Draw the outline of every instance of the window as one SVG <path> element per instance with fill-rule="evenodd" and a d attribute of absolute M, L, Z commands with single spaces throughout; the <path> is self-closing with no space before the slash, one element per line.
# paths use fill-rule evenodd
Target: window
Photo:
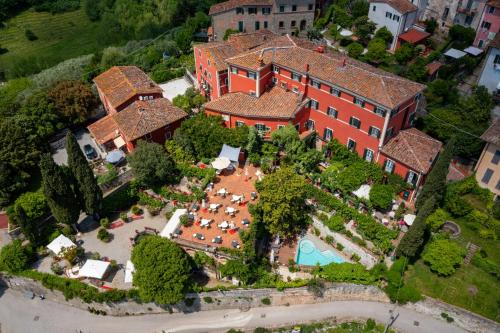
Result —
<path fill-rule="evenodd" d="M 399 22 L 400 18 L 398 15 L 393 15 L 393 20 Z"/>
<path fill-rule="evenodd" d="M 479 39 L 478 48 L 482 48 L 484 44 L 484 40 L 480 40 Z"/>
<path fill-rule="evenodd" d="M 210 60 L 208 58 L 207 63 L 209 67 L 211 64 Z"/>
<path fill-rule="evenodd" d="M 299 93 L 299 91 L 298 87 L 294 86 L 292 89 L 293 92 L 297 94 Z"/>
<path fill-rule="evenodd" d="M 442 21 L 445 21 L 449 13 L 449 7 L 445 7 L 445 8 L 442 15 Z"/>
<path fill-rule="evenodd" d="M 296 125 L 294 126 L 298 133 L 299 131 L 300 133 L 300 123 L 296 123 L 298 124 L 294 124 Z"/>
<path fill-rule="evenodd" d="M 399 110 L 399 106 L 398 108 L 391 110 L 391 112 L 390 117 L 393 118 L 397 113 L 398 115 Z"/>
<path fill-rule="evenodd" d="M 491 23 L 486 21 L 483 21 L 482 25 L 482 29 L 483 28 L 487 30 L 489 30 L 491 27 Z"/>
<path fill-rule="evenodd" d="M 380 138 L 381 130 L 376 127 L 370 126 L 369 129 L 368 134 L 373 137 Z"/>
<path fill-rule="evenodd" d="M 330 90 L 330 93 L 335 96 L 338 97 L 340 97 L 340 90 L 337 89 L 332 87 Z"/>
<path fill-rule="evenodd" d="M 281 82 L 281 86 L 283 89 L 287 89 L 287 83 L 285 82 Z"/>
<path fill-rule="evenodd" d="M 327 109 L 327 115 L 331 117 L 336 119 L 338 116 L 338 111 L 334 108 L 330 106 Z"/>
<path fill-rule="evenodd" d="M 273 72 L 277 74 L 279 74 L 279 67 L 274 65 L 273 66 Z"/>
<path fill-rule="evenodd" d="M 282 124 L 278 124 L 280 125 L 277 125 L 277 129 L 280 129 L 285 127 L 286 126 Z"/>
<path fill-rule="evenodd" d="M 314 5 L 313 4 L 309 4 L 308 6 L 308 10 L 310 11 L 314 9 Z"/>
<path fill-rule="evenodd" d="M 395 168 L 395 163 L 391 160 L 387 159 L 384 164 L 384 171 L 385 171 L 389 173 L 393 173 Z"/>
<path fill-rule="evenodd" d="M 374 156 L 374 152 L 370 149 L 365 149 L 364 152 L 364 157 L 363 157 L 366 161 L 371 162 L 373 161 Z"/>
<path fill-rule="evenodd" d="M 492 159 L 491 163 L 495 164 L 496 166 L 499 163 L 500 159 L 500 150 L 496 150 L 493 158 Z"/>
<path fill-rule="evenodd" d="M 364 107 L 365 103 L 365 101 L 356 97 L 354 99 L 354 104 L 356 104 L 362 107 Z"/>
<path fill-rule="evenodd" d="M 354 127 L 358 129 L 359 129 L 361 125 L 361 121 L 358 119 L 354 117 L 350 117 L 349 124 Z"/>
<path fill-rule="evenodd" d="M 411 126 L 413 126 L 415 121 L 416 113 L 416 112 L 412 113 L 411 113 L 408 120 L 408 124 Z"/>
<path fill-rule="evenodd" d="M 355 151 L 356 145 L 356 141 L 353 140 L 349 138 L 347 144 L 347 146 L 348 150 L 353 151 Z"/>
<path fill-rule="evenodd" d="M 236 14 L 244 14 L 244 9 L 241 7 L 237 7 L 236 10 Z"/>
<path fill-rule="evenodd" d="M 300 82 L 301 78 L 301 75 L 296 73 L 292 73 L 292 78 L 293 80 L 298 81 Z"/>
<path fill-rule="evenodd" d="M 310 83 L 310 85 L 318 89 L 320 89 L 320 84 L 319 82 L 315 80 L 311 80 Z"/>
<path fill-rule="evenodd" d="M 310 104 L 311 108 L 314 109 L 318 110 L 319 108 L 319 102 L 313 99 L 311 99 Z"/>
<path fill-rule="evenodd" d="M 275 77 L 273 77 L 272 80 L 272 82 L 274 85 L 278 83 L 278 79 Z"/>
<path fill-rule="evenodd" d="M 267 127 L 263 124 L 255 124 L 255 128 L 260 132 L 265 132 Z"/>
<path fill-rule="evenodd" d="M 392 14 L 390 12 L 386 12 L 386 18 L 387 18 L 391 19 L 392 18 Z"/>
<path fill-rule="evenodd" d="M 406 179 L 407 183 L 414 185 L 412 186 L 415 187 L 416 187 L 418 179 L 418 174 L 412 171 L 408 171 Z"/>
<path fill-rule="evenodd" d="M 493 170 L 492 170 L 488 168 L 485 172 L 481 180 L 484 184 L 488 184 L 488 183 L 490 180 L 493 174 Z"/>
<path fill-rule="evenodd" d="M 500 62 L 500 55 L 496 54 L 498 55 L 495 55 L 494 62 L 494 64 L 499 64 Z"/>
<path fill-rule="evenodd" d="M 373 6 L 372 9 L 373 12 L 377 11 L 376 10 L 376 6 Z"/>
<path fill-rule="evenodd" d="M 284 28 L 284 22 L 283 21 L 279 21 L 279 28 L 282 29 Z"/>
<path fill-rule="evenodd" d="M 374 110 L 374 113 L 380 116 L 385 117 L 386 113 L 386 110 L 377 106 L 376 106 Z"/>
<path fill-rule="evenodd" d="M 243 32 L 244 28 L 244 24 L 243 21 L 239 21 L 238 24 L 238 28 L 239 32 Z"/>
<path fill-rule="evenodd" d="M 314 130 L 315 128 L 315 122 L 312 120 L 307 120 L 305 124 L 306 129 L 309 130 Z"/>
<path fill-rule="evenodd" d="M 326 128 L 324 129 L 323 140 L 326 141 L 331 141 L 333 137 L 333 132 L 330 128 Z"/>
<path fill-rule="evenodd" d="M 291 26 L 292 28 L 296 26 L 296 21 L 294 20 L 291 21 Z"/>
<path fill-rule="evenodd" d="M 256 80 L 256 76 L 257 76 L 255 72 L 249 72 L 251 71 L 247 72 L 247 77 L 251 79 Z"/>
<path fill-rule="evenodd" d="M 296 5 L 292 5 L 292 12 L 298 11 L 297 10 L 297 6 Z"/>
<path fill-rule="evenodd" d="M 489 7 L 488 9 L 488 13 L 491 14 L 493 14 L 495 10 L 495 7 Z"/>
<path fill-rule="evenodd" d="M 224 80 L 224 83 L 227 87 L 228 83 L 228 79 L 227 76 Z"/>
<path fill-rule="evenodd" d="M 257 14 L 257 8 L 255 7 L 249 7 L 248 10 L 248 14 Z"/>
<path fill-rule="evenodd" d="M 392 137 L 393 135 L 394 130 L 392 126 L 391 128 L 388 129 L 386 135 L 386 139 L 388 139 Z"/>
<path fill-rule="evenodd" d="M 242 121 L 236 121 L 235 123 L 236 127 L 241 127 L 245 125 L 246 124 Z"/>
<path fill-rule="evenodd" d="M 257 21 L 255 23 L 255 28 L 256 32 L 258 30 L 260 30 L 260 23 L 261 22 Z"/>
<path fill-rule="evenodd" d="M 234 74 L 238 74 L 238 69 L 235 67 L 231 67 L 231 73 Z"/>
<path fill-rule="evenodd" d="M 265 15 L 269 15 L 271 12 L 271 8 L 269 7 L 263 7 L 262 10 L 262 14 Z"/>
<path fill-rule="evenodd" d="M 285 6 L 284 5 L 280 5 L 279 10 L 279 12 L 285 12 Z"/>
<path fill-rule="evenodd" d="M 265 30 L 266 29 L 268 28 L 268 21 L 264 21 L 264 26 L 263 24 Z"/>

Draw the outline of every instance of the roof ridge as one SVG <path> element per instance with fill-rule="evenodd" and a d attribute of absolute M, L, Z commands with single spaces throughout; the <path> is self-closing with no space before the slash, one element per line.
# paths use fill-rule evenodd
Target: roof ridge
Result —
<path fill-rule="evenodd" d="M 290 36 L 289 34 L 286 34 L 287 39 L 295 46 L 293 47 L 297 47 L 297 45 Z"/>
<path fill-rule="evenodd" d="M 402 131 L 403 132 L 406 134 L 420 137 L 425 139 L 432 140 L 438 143 L 442 143 L 440 141 L 425 133 L 413 127 L 407 129 Z M 418 131 L 418 133 L 416 132 L 414 131 Z M 411 130 L 413 131 L 410 131 Z"/>
<path fill-rule="evenodd" d="M 408 148 L 411 153 L 414 157 L 417 162 L 417 163 L 420 167 L 420 171 L 424 170 L 425 168 L 421 163 L 411 146 L 404 135 L 402 137 L 403 141 L 404 139 L 405 144 Z"/>

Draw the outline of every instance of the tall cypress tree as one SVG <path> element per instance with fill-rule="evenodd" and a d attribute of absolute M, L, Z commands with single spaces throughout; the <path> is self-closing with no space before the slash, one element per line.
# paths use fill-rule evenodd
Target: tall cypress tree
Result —
<path fill-rule="evenodd" d="M 50 154 L 45 154 L 41 157 L 40 164 L 40 168 L 42 179 L 42 184 L 48 205 L 54 217 L 58 223 L 62 223 L 70 225 L 76 223 L 78 220 L 80 212 L 80 204 L 71 186 L 71 182 L 65 174 L 62 168 L 55 164 Z"/>
<path fill-rule="evenodd" d="M 76 181 L 81 198 L 82 206 L 83 209 L 87 214 L 96 216 L 100 213 L 102 206 L 102 201 L 103 195 L 91 168 L 88 163 L 73 134 L 69 131 L 66 137 L 66 148 L 68 156 L 68 165 Z"/>
<path fill-rule="evenodd" d="M 30 220 L 26 214 L 24 210 L 20 205 L 16 205 L 15 210 L 16 217 L 16 221 L 24 235 L 29 240 L 31 244 L 35 245 L 39 239 L 39 232 L 38 227 L 35 223 L 35 221 Z"/>

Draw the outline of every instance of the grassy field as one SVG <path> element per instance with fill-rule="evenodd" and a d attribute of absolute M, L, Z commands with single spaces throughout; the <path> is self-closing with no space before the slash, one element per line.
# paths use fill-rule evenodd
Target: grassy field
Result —
<path fill-rule="evenodd" d="M 498 287 L 498 280 L 481 270 L 471 264 L 459 268 L 455 274 L 448 278 L 440 277 L 430 271 L 430 269 L 420 259 L 415 265 L 410 266 L 406 274 L 406 283 L 415 287 L 424 294 L 431 297 L 443 300 L 445 302 L 461 307 L 494 320 L 499 321 L 500 317 L 499 309 L 500 291 Z"/>
<path fill-rule="evenodd" d="M 0 46 L 10 51 L 0 56 L 0 70 L 4 70 L 10 78 L 22 66 L 35 64 L 41 68 L 47 68 L 67 59 L 94 52 L 102 46 L 97 37 L 98 24 L 90 21 L 82 9 L 76 11 L 59 14 L 53 14 L 28 10 L 9 20 L 4 28 L 0 30 Z M 25 35 L 26 28 L 32 31 L 39 39 L 30 42 Z"/>

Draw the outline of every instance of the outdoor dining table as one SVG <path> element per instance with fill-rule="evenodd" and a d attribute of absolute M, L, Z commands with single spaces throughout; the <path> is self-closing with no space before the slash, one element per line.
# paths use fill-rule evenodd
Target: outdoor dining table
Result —
<path fill-rule="evenodd" d="M 236 213 L 236 209 L 232 207 L 227 207 L 226 210 L 227 213 L 232 214 Z"/>
<path fill-rule="evenodd" d="M 218 190 L 217 193 L 218 194 L 224 196 L 229 193 L 228 192 L 225 188 L 224 188 L 222 188 Z"/>
<path fill-rule="evenodd" d="M 198 239 L 200 240 L 204 240 L 205 238 L 202 234 L 198 233 L 195 233 L 194 235 L 193 233 L 193 237 Z"/>
<path fill-rule="evenodd" d="M 211 220 L 212 219 L 201 219 L 201 224 L 202 228 L 204 226 L 208 226 L 210 224 Z"/>
<path fill-rule="evenodd" d="M 213 240 L 212 238 L 212 243 L 221 244 L 222 242 L 222 237 L 220 236 L 216 236 Z"/>
<path fill-rule="evenodd" d="M 219 205 L 220 204 L 212 203 L 209 205 L 209 209 L 212 211 L 214 211 L 218 209 Z"/>
<path fill-rule="evenodd" d="M 243 200 L 243 195 L 232 195 L 232 197 L 231 202 L 234 203 L 238 202 Z"/>
<path fill-rule="evenodd" d="M 227 221 L 223 221 L 220 225 L 219 223 L 219 227 L 223 229 L 225 229 L 229 227 L 229 225 Z"/>

